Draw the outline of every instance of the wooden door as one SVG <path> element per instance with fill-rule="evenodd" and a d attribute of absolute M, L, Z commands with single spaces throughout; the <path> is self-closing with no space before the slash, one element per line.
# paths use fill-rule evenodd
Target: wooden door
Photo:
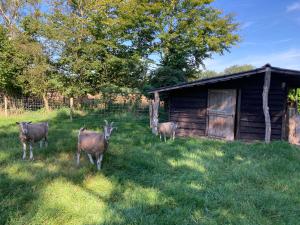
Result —
<path fill-rule="evenodd" d="M 208 128 L 207 132 L 209 137 L 221 138 L 228 140 L 234 140 L 234 124 L 235 120 L 236 102 L 236 90 L 232 89 L 224 89 L 220 90 L 208 90 L 208 109 L 207 113 L 208 119 Z"/>

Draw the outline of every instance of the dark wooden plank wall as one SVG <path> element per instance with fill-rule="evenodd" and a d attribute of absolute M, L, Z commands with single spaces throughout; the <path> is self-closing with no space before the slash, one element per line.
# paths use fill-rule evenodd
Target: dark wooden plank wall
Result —
<path fill-rule="evenodd" d="M 204 136 L 206 131 L 206 119 L 207 97 L 207 90 L 202 90 L 198 88 L 190 88 L 173 92 L 170 98 L 170 120 L 178 123 L 178 127 L 177 136 Z"/>
<path fill-rule="evenodd" d="M 240 123 L 238 138 L 246 140 L 264 140 L 265 134 L 265 123 L 262 105 L 262 94 L 263 90 L 264 74 L 257 75 L 240 79 L 202 87 L 196 87 L 179 90 L 174 91 L 170 93 L 170 121 L 175 121 L 180 125 L 177 134 L 179 136 L 206 136 L 206 127 L 207 90 L 210 89 L 241 89 L 241 95 L 240 118 L 239 125 Z M 271 120 L 271 126 L 272 130 L 271 135 L 271 140 L 281 140 L 282 124 L 282 120 L 284 109 L 284 98 L 287 98 L 285 88 L 282 88 L 283 77 L 279 75 L 272 75 L 271 82 L 271 86 L 269 94 L 269 104 Z"/>
<path fill-rule="evenodd" d="M 253 140 L 264 140 L 265 134 L 265 120 L 262 105 L 263 105 L 262 100 L 263 84 L 264 80 L 262 75 L 250 78 L 248 78 L 247 85 L 243 84 L 241 90 L 241 105 L 239 137 L 240 139 Z M 284 108 L 285 89 L 282 87 L 282 83 L 281 79 L 277 76 L 271 76 L 271 84 L 269 94 L 269 110 L 271 118 L 271 140 L 281 140 L 282 123 L 282 119 Z"/>

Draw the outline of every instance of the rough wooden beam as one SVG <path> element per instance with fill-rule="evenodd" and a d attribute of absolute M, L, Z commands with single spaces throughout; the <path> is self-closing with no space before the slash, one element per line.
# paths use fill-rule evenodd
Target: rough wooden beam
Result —
<path fill-rule="evenodd" d="M 283 107 L 283 109 L 281 129 L 281 140 L 286 140 L 288 139 L 287 134 L 288 129 L 288 125 L 287 121 L 288 121 L 287 111 L 288 105 L 287 107 L 288 90 L 288 89 L 285 83 L 282 84 L 282 90 L 283 88 L 285 95 L 283 96 L 285 96 L 283 104 L 284 109 Z"/>
<path fill-rule="evenodd" d="M 241 89 L 238 89 L 238 93 L 237 91 L 238 96 L 236 97 L 238 97 L 236 111 L 237 111 L 236 114 L 236 137 L 234 138 L 239 139 L 240 139 L 240 122 L 241 106 Z"/>
<path fill-rule="evenodd" d="M 153 100 L 149 103 L 151 103 L 151 115 L 150 113 L 151 119 L 151 123 L 152 133 L 155 134 L 156 134 L 156 130 L 155 128 L 157 127 L 158 123 L 158 112 L 160 101 L 159 97 L 159 93 L 157 92 L 155 92 L 154 95 L 154 100 Z"/>
<path fill-rule="evenodd" d="M 152 123 L 153 113 L 152 100 L 150 100 L 149 103 L 149 116 L 150 124 L 150 128 L 152 128 Z"/>
<path fill-rule="evenodd" d="M 265 120 L 265 141 L 266 143 L 270 143 L 271 135 L 271 122 L 269 110 L 268 101 L 269 92 L 271 79 L 271 69 L 270 67 L 266 67 L 266 70 L 264 79 L 263 94 L 263 109 Z"/>
<path fill-rule="evenodd" d="M 7 118 L 8 114 L 8 99 L 6 93 L 4 96 L 4 109 L 5 115 Z"/>
<path fill-rule="evenodd" d="M 74 104 L 74 100 L 72 96 L 70 99 L 70 119 L 72 122 L 73 118 Z"/>

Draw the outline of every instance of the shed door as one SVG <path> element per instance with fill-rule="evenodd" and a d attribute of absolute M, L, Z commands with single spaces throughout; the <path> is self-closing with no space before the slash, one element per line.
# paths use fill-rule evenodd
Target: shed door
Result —
<path fill-rule="evenodd" d="M 236 106 L 236 90 L 232 89 L 226 89 L 222 90 L 209 90 L 208 93 L 208 136 L 218 138 L 222 138 L 228 140 L 234 140 L 234 126 Z"/>

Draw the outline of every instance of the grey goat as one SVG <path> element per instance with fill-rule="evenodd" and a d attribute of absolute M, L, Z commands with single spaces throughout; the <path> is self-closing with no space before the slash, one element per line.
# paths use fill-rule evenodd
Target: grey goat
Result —
<path fill-rule="evenodd" d="M 46 148 L 48 145 L 48 131 L 49 127 L 48 122 L 37 123 L 33 124 L 32 122 L 17 122 L 20 131 L 19 136 L 20 140 L 23 145 L 23 160 L 26 159 L 26 148 L 29 143 L 30 149 L 30 160 L 33 160 L 33 144 L 37 142 L 40 142 L 40 147 L 42 147 L 43 141 L 44 141 Z"/>
<path fill-rule="evenodd" d="M 158 123 L 156 128 L 157 134 L 159 134 L 161 140 L 162 135 L 164 136 L 164 140 L 166 143 L 166 138 L 167 136 L 174 140 L 175 138 L 176 131 L 178 126 L 177 123 L 173 122 L 166 122 L 162 123 Z"/>
<path fill-rule="evenodd" d="M 95 164 L 93 160 L 92 155 L 96 155 L 97 165 L 97 169 L 100 170 L 101 168 L 101 163 L 103 158 L 103 154 L 107 151 L 109 143 L 109 141 L 112 131 L 117 127 L 113 127 L 113 122 L 109 124 L 105 119 L 105 125 L 103 128 L 103 133 L 87 130 L 85 128 L 81 128 L 79 131 L 78 138 L 77 159 L 77 165 L 79 165 L 80 161 L 80 155 L 81 151 L 82 151 L 86 152 L 88 156 L 91 163 L 91 164 Z"/>

